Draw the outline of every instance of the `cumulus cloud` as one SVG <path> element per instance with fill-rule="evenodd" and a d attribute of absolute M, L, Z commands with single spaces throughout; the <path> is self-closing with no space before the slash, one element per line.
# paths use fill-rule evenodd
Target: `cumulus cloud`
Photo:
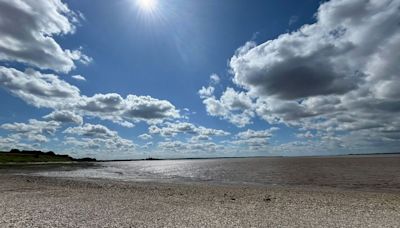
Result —
<path fill-rule="evenodd" d="M 205 87 L 203 86 L 198 92 L 200 96 L 200 98 L 205 99 L 206 99 L 213 96 L 215 89 L 215 88 L 211 86 Z"/>
<path fill-rule="evenodd" d="M 213 73 L 210 77 L 210 84 L 207 88 L 203 86 L 198 92 L 199 96 L 203 100 L 203 104 L 206 106 L 206 110 L 209 115 L 219 117 L 228 121 L 239 127 L 243 127 L 246 125 L 251 123 L 251 119 L 254 115 L 253 106 L 253 101 L 249 94 L 245 92 L 239 92 L 229 87 L 224 91 L 219 99 L 214 95 L 215 90 L 214 86 L 220 82 L 219 76 Z"/>
<path fill-rule="evenodd" d="M 35 119 L 31 119 L 26 123 L 10 123 L 2 124 L 0 127 L 1 128 L 8 131 L 12 133 L 9 137 L 11 136 L 15 142 L 21 143 L 19 142 L 23 141 L 31 141 L 39 143 L 44 143 L 49 141 L 48 136 L 53 136 L 60 127 L 61 129 L 61 123 L 54 121 L 40 121 Z"/>
<path fill-rule="evenodd" d="M 137 145 L 130 140 L 120 137 L 116 131 L 111 130 L 105 126 L 98 124 L 89 124 L 87 123 L 82 126 L 74 127 L 67 128 L 63 133 L 70 135 L 72 137 L 66 137 L 64 143 L 64 144 L 77 147 L 86 150 L 93 151 L 93 150 L 105 152 L 113 151 L 117 151 L 125 153 L 130 153 L 134 152 Z M 79 136 L 79 139 L 73 136 Z"/>
<path fill-rule="evenodd" d="M 25 0 L 18 0 L 14 1 L 0 0 L 0 33 L 2 34 L 0 38 L 0 60 L 7 61 L 15 61 L 37 67 L 41 69 L 50 69 L 61 72 L 68 72 L 76 67 L 74 61 L 80 61 L 84 63 L 89 63 L 92 59 L 82 53 L 80 49 L 74 50 L 62 49 L 53 36 L 75 33 L 75 25 L 78 20 L 77 14 L 70 10 L 67 5 L 58 0 L 39 0 L 35 1 Z"/>
<path fill-rule="evenodd" d="M 138 136 L 140 139 L 144 140 L 148 140 L 152 139 L 152 136 L 148 134 L 142 134 Z"/>
<path fill-rule="evenodd" d="M 249 49 L 245 51 L 242 50 L 237 52 L 230 62 L 230 66 L 234 75 L 234 80 L 236 84 L 247 89 L 253 94 L 260 96 L 273 96 L 277 98 L 285 100 L 305 98 L 310 96 L 334 94 L 343 94 L 353 89 L 357 86 L 356 81 L 356 77 L 360 77 L 359 73 L 346 66 L 347 61 L 343 61 L 343 66 L 335 67 L 335 63 L 339 61 L 337 58 L 341 57 L 352 48 L 349 42 L 335 41 L 341 37 L 336 38 L 337 34 L 330 30 L 325 32 L 325 38 L 321 33 L 320 26 L 315 25 L 303 26 L 300 31 L 294 33 L 281 35 L 279 38 Z"/>
<path fill-rule="evenodd" d="M 243 127 L 248 124 L 251 123 L 251 119 L 254 115 L 253 108 L 253 102 L 251 98 L 247 93 L 243 92 L 238 92 L 233 89 L 228 87 L 223 93 L 219 99 L 216 98 L 213 93 L 215 88 L 209 87 L 207 88 L 203 87 L 199 92 L 200 96 L 203 100 L 206 107 L 207 113 L 212 116 L 216 116 L 225 119 L 234 124 L 240 127 Z"/>
<path fill-rule="evenodd" d="M 22 137 L 18 134 L 14 134 L 6 137 L 0 137 L 0 150 L 4 151 L 8 151 L 12 149 L 19 148 L 19 149 L 32 150 L 38 149 L 37 146 L 42 142 L 33 142 L 35 143 L 29 142 L 27 143 L 21 142 Z"/>
<path fill-rule="evenodd" d="M 113 131 L 102 125 L 96 124 L 97 125 L 89 124 L 84 124 L 83 126 L 73 127 L 67 128 L 64 132 L 64 133 L 71 134 L 75 134 L 81 136 L 87 137 L 102 138 L 111 138 L 116 136 L 119 134 L 115 131 Z"/>
<path fill-rule="evenodd" d="M 57 75 L 51 74 L 43 74 L 35 70 L 29 69 L 24 72 L 14 69 L 0 66 L 0 86 L 19 98 L 36 107 L 45 107 L 60 111 L 71 110 L 77 114 L 97 117 L 101 119 L 110 120 L 121 125 L 128 127 L 133 127 L 131 121 L 136 122 L 143 121 L 152 122 L 161 122 L 166 119 L 174 119 L 180 117 L 179 111 L 169 101 L 156 99 L 149 96 L 145 96 L 127 95 L 126 99 L 115 93 L 103 94 L 96 94 L 90 97 L 81 94 L 78 88 L 61 79 Z"/>
<path fill-rule="evenodd" d="M 311 139 L 315 137 L 315 135 L 309 131 L 305 131 L 307 132 L 304 132 L 296 134 L 296 137 L 306 139 Z"/>
<path fill-rule="evenodd" d="M 82 153 L 81 149 L 87 153 L 95 151 L 97 152 L 97 156 L 111 158 L 124 155 L 130 157 L 132 156 L 135 151 L 136 145 L 130 140 L 124 139 L 120 137 L 106 138 L 84 138 L 66 137 L 63 144 L 73 147 L 70 149 L 74 150 L 78 149 L 80 154 Z M 101 153 L 109 154 L 110 152 L 114 152 L 114 154 L 108 155 L 102 155 Z"/>
<path fill-rule="evenodd" d="M 242 139 L 253 139 L 255 138 L 268 139 L 272 136 L 272 132 L 279 130 L 279 128 L 273 127 L 269 129 L 256 131 L 256 130 L 249 129 L 245 131 L 241 132 L 237 134 L 237 138 Z"/>
<path fill-rule="evenodd" d="M 83 96 L 79 103 L 78 104 L 78 109 L 86 111 L 93 113 L 112 113 L 120 110 L 123 109 L 124 103 L 124 99 L 118 94 L 114 93 L 110 93 L 108 94 L 95 94 L 94 96 L 90 97 Z"/>
<path fill-rule="evenodd" d="M 224 147 L 213 142 L 201 142 L 197 143 L 193 142 L 171 141 L 166 141 L 164 142 L 159 142 L 158 144 L 158 148 L 165 153 L 171 154 L 172 155 L 174 154 L 181 157 L 186 155 L 187 156 L 209 156 L 210 154 L 214 154 L 218 152 L 222 152 L 224 148 L 222 148 Z"/>
<path fill-rule="evenodd" d="M 19 144 L 19 140 L 17 138 L 10 136 L 6 136 L 8 137 L 0 137 L 0 150 L 4 151 L 14 149 L 12 148 L 16 148 L 14 146 Z"/>
<path fill-rule="evenodd" d="M 239 132 L 239 133 L 235 135 L 234 140 L 230 141 L 230 143 L 236 145 L 244 147 L 249 151 L 261 151 L 265 152 L 267 151 L 267 147 L 269 144 L 269 140 L 272 136 L 275 131 L 279 130 L 280 129 L 276 127 L 272 127 L 272 128 L 264 130 L 255 130 L 249 129 L 245 131 Z"/>
<path fill-rule="evenodd" d="M 74 112 L 64 110 L 62 111 L 55 111 L 43 117 L 44 119 L 49 120 L 53 120 L 62 123 L 74 123 L 80 125 L 83 123 L 83 118 L 80 116 L 74 113 Z"/>
<path fill-rule="evenodd" d="M 400 103 L 398 84 L 400 68 L 400 43 L 399 14 L 400 2 L 391 0 L 332 0 L 321 4 L 316 15 L 316 23 L 302 26 L 299 30 L 281 35 L 277 38 L 258 45 L 250 41 L 237 50 L 228 63 L 233 76 L 233 82 L 249 99 L 241 104 L 250 104 L 235 106 L 249 113 L 239 126 L 249 123 L 254 113 L 270 123 L 283 123 L 306 130 L 312 129 L 344 135 L 351 135 L 355 139 L 364 140 L 363 134 L 366 129 L 379 140 L 398 140 L 400 129 L 399 121 Z M 225 93 L 218 99 L 211 95 L 211 90 L 204 88 L 200 94 L 209 114 L 231 121 L 231 111 L 226 104 L 233 104 L 232 99 L 227 99 Z M 228 88 L 230 97 L 240 97 L 232 89 Z M 342 142 L 335 145 L 344 145 Z M 250 100 L 254 101 L 252 106 Z"/>
<path fill-rule="evenodd" d="M 209 141 L 213 139 L 210 136 L 206 135 L 197 135 L 195 136 L 194 136 L 190 138 L 190 142 L 192 142 L 196 143 L 204 141 Z"/>
<path fill-rule="evenodd" d="M 122 98 L 119 94 L 113 93 L 108 94 L 97 94 L 92 97 L 83 96 L 82 98 L 75 108 L 86 114 L 96 116 L 104 119 L 108 119 L 121 124 L 131 126 L 127 121 L 131 121 L 136 122 L 140 121 L 153 122 L 159 122 L 165 119 L 174 119 L 180 117 L 179 111 L 169 101 L 156 99 L 149 96 L 143 96 L 129 95 L 125 98 Z"/>
<path fill-rule="evenodd" d="M 58 78 L 58 76 L 51 74 L 45 74 L 29 69 L 24 72 L 11 68 L 0 66 L 0 86 L 6 89 L 16 96 L 19 97 L 28 103 L 37 107 L 58 108 L 74 102 L 80 97 L 80 90 L 76 87 Z"/>
<path fill-rule="evenodd" d="M 149 127 L 149 133 L 152 134 L 159 134 L 165 137 L 171 137 L 181 133 L 184 134 L 197 135 L 210 137 L 215 136 L 226 136 L 230 134 L 230 133 L 222 130 L 203 127 L 204 126 L 197 126 L 191 123 L 186 122 L 182 122 L 172 123 L 169 122 L 164 124 L 164 126 L 160 127 L 153 125 Z"/>
<path fill-rule="evenodd" d="M 98 124 L 85 124 L 82 126 L 64 129 L 64 133 L 70 135 L 70 136 L 64 138 L 63 143 L 64 144 L 72 147 L 71 150 L 79 150 L 80 154 L 83 150 L 87 153 L 94 151 L 96 151 L 99 157 L 106 157 L 106 158 L 122 156 L 122 157 L 126 156 L 131 157 L 136 151 L 137 145 L 131 140 L 120 137 L 116 131 L 111 130 L 105 126 Z M 115 153 L 112 155 L 106 155 L 111 152 Z"/>
<path fill-rule="evenodd" d="M 59 123 L 55 121 L 41 121 L 33 119 L 29 119 L 28 123 L 7 123 L 0 126 L 3 129 L 17 133 L 32 133 L 47 134 L 52 135 L 56 132 L 59 127 L 60 129 L 60 123 Z"/>
<path fill-rule="evenodd" d="M 179 118 L 179 112 L 175 108 L 169 101 L 156 99 L 149 96 L 144 96 L 128 95 L 125 101 L 126 107 L 122 115 L 128 119 L 134 120 L 138 119 L 143 120 L 160 120 L 168 118 Z"/>

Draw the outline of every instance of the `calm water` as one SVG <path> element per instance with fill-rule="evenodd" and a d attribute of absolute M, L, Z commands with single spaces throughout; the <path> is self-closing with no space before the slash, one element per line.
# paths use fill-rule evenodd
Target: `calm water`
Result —
<path fill-rule="evenodd" d="M 176 160 L 154 161 L 108 162 L 102 163 L 98 166 L 66 171 L 49 171 L 37 173 L 40 175 L 63 177 L 106 178 L 118 179 L 128 181 L 183 182 L 201 182 L 227 184 L 285 185 L 304 186 L 325 186 L 356 189 L 376 189 L 400 191 L 400 156 L 396 155 L 382 156 L 353 156 L 339 157 L 265 158 L 216 159 L 202 160 Z"/>

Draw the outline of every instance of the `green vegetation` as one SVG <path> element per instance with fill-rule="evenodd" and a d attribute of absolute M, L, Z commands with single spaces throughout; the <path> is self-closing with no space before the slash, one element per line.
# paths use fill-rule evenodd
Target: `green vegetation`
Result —
<path fill-rule="evenodd" d="M 18 163 L 39 162 L 68 162 L 72 161 L 71 159 L 67 157 L 63 157 L 47 155 L 37 155 L 25 154 L 5 153 L 0 153 L 0 163 Z"/>
<path fill-rule="evenodd" d="M 75 159 L 67 155 L 58 155 L 53 152 L 47 152 L 47 153 L 39 151 L 23 151 L 15 150 L 15 149 L 8 152 L 0 152 L 0 164 L 9 163 L 33 163 L 37 162 L 44 163 L 64 162 L 83 161 L 95 161 L 95 159 L 88 158 L 80 159 Z"/>

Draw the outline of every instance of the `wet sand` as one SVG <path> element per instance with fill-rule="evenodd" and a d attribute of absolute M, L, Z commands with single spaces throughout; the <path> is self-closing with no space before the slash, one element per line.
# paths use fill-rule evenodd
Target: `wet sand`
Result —
<path fill-rule="evenodd" d="M 396 192 L 375 192 L 348 190 L 331 188 L 269 187 L 196 184 L 137 183 L 103 179 L 73 179 L 14 175 L 6 172 L 0 172 L 0 227 L 294 227 L 400 227 L 400 194 Z"/>

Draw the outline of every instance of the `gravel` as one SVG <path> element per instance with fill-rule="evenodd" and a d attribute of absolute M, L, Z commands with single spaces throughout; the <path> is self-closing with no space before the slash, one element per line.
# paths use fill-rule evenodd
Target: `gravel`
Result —
<path fill-rule="evenodd" d="M 4 173 L 0 175 L 0 227 L 400 227 L 400 192 L 373 192 L 344 190 L 332 188 L 269 187 L 249 186 L 225 186 L 201 184 L 187 184 L 141 183 L 116 181 L 101 179 L 66 179 L 58 178 L 15 175 Z"/>

